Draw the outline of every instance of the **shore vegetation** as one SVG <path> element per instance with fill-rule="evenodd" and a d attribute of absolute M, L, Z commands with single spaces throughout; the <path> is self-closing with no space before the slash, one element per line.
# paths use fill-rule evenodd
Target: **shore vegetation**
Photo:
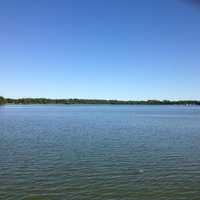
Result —
<path fill-rule="evenodd" d="M 101 104 L 120 105 L 200 105 L 200 101 L 196 100 L 179 100 L 175 101 L 165 100 L 140 100 L 142 101 L 134 100 L 126 100 L 128 101 L 122 100 L 115 100 L 95 99 L 79 99 L 75 98 L 71 99 L 58 99 L 38 98 L 21 98 L 17 99 L 0 97 L 0 102 L 1 106 L 3 104 Z"/>

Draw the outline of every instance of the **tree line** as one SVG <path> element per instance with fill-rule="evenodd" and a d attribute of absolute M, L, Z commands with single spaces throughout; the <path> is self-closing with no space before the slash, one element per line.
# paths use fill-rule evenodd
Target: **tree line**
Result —
<path fill-rule="evenodd" d="M 0 102 L 1 106 L 3 104 L 101 104 L 120 105 L 200 105 L 200 101 L 194 100 L 180 100 L 176 101 L 164 100 L 149 100 L 143 101 L 145 100 L 140 101 L 130 100 L 126 101 L 122 100 L 115 100 L 95 99 L 76 99 L 78 98 L 70 99 L 58 99 L 38 98 L 22 98 L 16 99 L 0 97 Z"/>
<path fill-rule="evenodd" d="M 7 103 L 6 99 L 1 96 L 0 97 L 0 105 L 5 104 Z"/>

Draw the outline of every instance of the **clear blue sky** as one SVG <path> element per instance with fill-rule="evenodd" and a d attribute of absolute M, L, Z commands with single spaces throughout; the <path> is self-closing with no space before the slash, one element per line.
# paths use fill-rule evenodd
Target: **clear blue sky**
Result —
<path fill-rule="evenodd" d="M 0 94 L 6 97 L 37 97 L 60 98 L 93 98 L 116 99 L 200 99 L 200 8 L 177 0 L 72 0 L 1 0 L 0 5 Z"/>

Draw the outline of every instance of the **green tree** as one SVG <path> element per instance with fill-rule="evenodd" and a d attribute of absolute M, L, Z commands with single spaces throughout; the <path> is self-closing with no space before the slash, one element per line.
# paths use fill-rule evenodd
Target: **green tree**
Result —
<path fill-rule="evenodd" d="M 0 97 L 0 105 L 7 103 L 6 102 L 6 101 L 1 95 Z"/>

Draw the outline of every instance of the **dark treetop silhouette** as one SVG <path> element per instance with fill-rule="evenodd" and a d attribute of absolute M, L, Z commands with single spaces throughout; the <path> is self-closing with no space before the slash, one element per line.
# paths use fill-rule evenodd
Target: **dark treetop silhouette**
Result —
<path fill-rule="evenodd" d="M 70 99 L 57 99 L 37 98 L 24 98 L 16 99 L 6 98 L 0 97 L 0 104 L 107 104 L 126 105 L 200 105 L 200 101 L 194 100 L 179 100 L 175 101 L 165 100 L 143 100 L 139 101 L 135 100 L 130 100 L 126 101 L 122 100 L 115 100 L 95 99 L 76 99 L 78 98 Z"/>

